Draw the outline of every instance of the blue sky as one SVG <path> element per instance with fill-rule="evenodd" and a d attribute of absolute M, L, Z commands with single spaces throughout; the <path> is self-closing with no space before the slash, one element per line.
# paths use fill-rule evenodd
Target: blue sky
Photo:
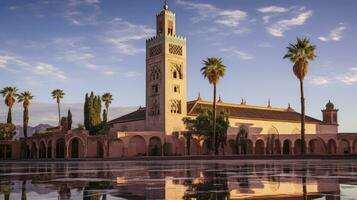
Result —
<path fill-rule="evenodd" d="M 199 91 L 205 100 L 211 99 L 211 88 L 200 74 L 201 60 L 212 55 L 222 57 L 227 68 L 227 73 L 218 86 L 219 92 L 224 102 L 240 102 L 243 96 L 249 104 L 266 105 L 269 97 L 274 107 L 287 107 L 289 102 L 295 109 L 299 111 L 299 85 L 292 72 L 292 64 L 282 58 L 286 51 L 285 47 L 297 37 L 308 37 L 317 47 L 317 59 L 311 63 L 309 73 L 306 79 L 306 98 L 307 114 L 321 119 L 321 110 L 330 99 L 339 110 L 340 131 L 357 131 L 355 124 L 357 120 L 357 66 L 356 17 L 357 2 L 353 0 L 333 1 L 316 0 L 312 1 L 298 1 L 182 0 L 169 0 L 169 8 L 176 13 L 178 34 L 187 36 L 188 50 L 188 100 L 195 99 Z M 109 91 L 114 95 L 113 107 L 132 107 L 144 105 L 145 99 L 145 39 L 154 35 L 155 25 L 155 16 L 162 8 L 162 0 L 60 0 L 40 1 L 0 0 L 0 87 L 15 86 L 22 90 L 30 90 L 35 96 L 36 105 L 31 112 L 47 116 L 55 122 L 55 107 L 47 112 L 34 110 L 42 104 L 54 103 L 50 95 L 51 89 L 60 88 L 65 91 L 64 108 L 82 103 L 86 92 L 94 91 L 99 94 Z M 5 120 L 6 107 L 0 103 L 0 122 Z M 31 124 L 39 123 L 39 118 L 32 119 Z M 112 118 L 119 115 L 119 113 L 111 113 Z"/>

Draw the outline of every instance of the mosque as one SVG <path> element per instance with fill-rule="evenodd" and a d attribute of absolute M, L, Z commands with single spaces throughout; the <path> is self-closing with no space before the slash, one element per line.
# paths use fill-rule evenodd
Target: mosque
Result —
<path fill-rule="evenodd" d="M 123 157 L 144 156 L 173 156 L 188 155 L 184 135 L 187 131 L 182 120 L 185 117 L 197 117 L 196 107 L 212 108 L 212 102 L 203 99 L 199 96 L 196 100 L 187 101 L 186 38 L 176 34 L 176 16 L 165 3 L 162 11 L 156 15 L 156 36 L 146 40 L 146 107 L 141 107 L 135 111 L 108 122 L 111 128 L 109 135 L 89 135 L 86 130 L 67 130 L 61 126 L 49 129 L 46 134 L 29 137 L 26 141 L 0 141 L 1 149 L 1 159 L 10 158 L 17 159 L 24 158 L 47 159 L 96 158 L 104 158 L 119 159 Z M 232 155 L 238 153 L 235 146 L 235 140 L 239 129 L 244 128 L 248 134 L 248 154 L 300 154 L 300 113 L 296 112 L 290 105 L 286 108 L 275 108 L 270 105 L 264 106 L 249 105 L 245 102 L 237 103 L 228 103 L 219 98 L 217 105 L 218 111 L 227 111 L 229 115 L 230 126 L 227 135 L 227 148 L 219 150 L 221 155 Z M 322 112 L 322 120 L 306 116 L 306 145 L 308 154 L 357 154 L 357 134 L 349 133 L 338 133 L 338 112 L 333 103 L 328 102 Z M 190 155 L 204 155 L 208 153 L 206 142 L 199 138 L 194 137 L 190 145 Z M 268 150 L 268 138 L 274 134 L 273 150 Z M 28 151 L 25 156 L 20 150 L 24 142 Z"/>

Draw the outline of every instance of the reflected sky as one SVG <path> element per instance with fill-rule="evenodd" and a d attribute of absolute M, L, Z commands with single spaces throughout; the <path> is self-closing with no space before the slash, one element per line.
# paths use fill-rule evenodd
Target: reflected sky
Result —
<path fill-rule="evenodd" d="M 89 200 L 112 199 L 167 199 L 171 200 L 180 199 L 210 199 L 214 200 L 233 199 L 306 199 L 330 200 L 341 199 L 357 199 L 357 161 L 313 160 L 315 161 L 163 161 L 141 162 L 39 162 L 35 163 L 17 162 L 0 164 L 0 199 L 78 199 Z"/>

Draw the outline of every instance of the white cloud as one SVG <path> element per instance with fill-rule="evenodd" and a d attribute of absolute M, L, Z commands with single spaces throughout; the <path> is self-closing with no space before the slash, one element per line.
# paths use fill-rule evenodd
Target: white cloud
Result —
<path fill-rule="evenodd" d="M 308 19 L 312 16 L 313 12 L 312 10 L 309 10 L 299 13 L 297 16 L 290 19 L 288 19 L 280 20 L 268 27 L 267 26 L 267 31 L 272 35 L 276 37 L 280 37 L 284 36 L 284 32 L 292 29 L 292 27 L 304 25 L 307 20 Z"/>
<path fill-rule="evenodd" d="M 50 64 L 44 63 L 37 63 L 39 64 L 35 65 L 33 73 L 44 76 L 52 76 L 57 78 L 58 79 L 62 80 L 67 78 L 64 72 L 58 68 L 57 68 Z"/>
<path fill-rule="evenodd" d="M 264 7 L 257 9 L 259 12 L 266 13 L 281 13 L 288 12 L 289 10 L 289 9 L 281 7 L 275 6 L 266 6 L 268 7 Z"/>
<path fill-rule="evenodd" d="M 228 27 L 236 27 L 239 25 L 240 21 L 244 20 L 247 16 L 248 15 L 244 12 L 239 10 L 228 11 L 230 10 L 225 10 L 218 13 L 219 19 L 215 20 L 216 23 L 221 24 Z"/>
<path fill-rule="evenodd" d="M 100 11 L 99 0 L 69 0 L 66 8 L 64 12 L 64 18 L 68 20 L 71 24 L 76 25 L 91 25 L 98 24 L 98 17 L 101 13 Z"/>
<path fill-rule="evenodd" d="M 116 74 L 116 72 L 109 70 L 102 72 L 106 75 L 110 76 Z"/>
<path fill-rule="evenodd" d="M 139 25 L 135 24 L 125 21 L 120 18 L 115 18 L 110 22 L 113 27 L 113 29 L 107 32 L 104 37 L 103 40 L 108 43 L 112 44 L 120 53 L 128 55 L 133 55 L 145 51 L 143 46 L 139 47 L 135 46 L 132 42 L 139 41 L 149 38 L 155 34 L 155 30 L 144 25 Z"/>
<path fill-rule="evenodd" d="M 8 56 L 4 55 L 6 56 L 0 56 L 0 68 L 5 68 L 7 64 L 9 61 L 9 60 L 14 59 L 12 57 Z"/>
<path fill-rule="evenodd" d="M 314 85 L 322 86 L 323 85 L 327 85 L 329 83 L 329 79 L 327 77 L 321 76 L 317 76 L 312 78 L 311 78 L 309 82 Z"/>
<path fill-rule="evenodd" d="M 332 30 L 331 31 L 329 35 L 327 36 L 320 36 L 318 39 L 324 42 L 331 41 L 331 40 L 334 41 L 340 41 L 338 40 L 342 39 L 342 35 L 343 31 L 347 28 L 342 24 L 340 24 L 340 26 Z"/>
<path fill-rule="evenodd" d="M 3 68 L 13 72 L 24 73 L 26 73 L 26 75 L 32 74 L 33 75 L 44 76 L 50 79 L 54 78 L 58 80 L 62 80 L 67 78 L 66 77 L 65 72 L 58 68 L 50 64 L 42 62 L 29 62 L 17 56 L 1 55 L 0 56 L 0 68 Z"/>
<path fill-rule="evenodd" d="M 195 22 L 196 22 L 207 19 L 212 19 L 215 23 L 228 27 L 232 28 L 233 27 L 238 27 L 240 23 L 248 17 L 247 13 L 243 11 L 237 9 L 235 10 L 229 10 L 221 9 L 211 4 L 203 3 L 197 3 L 181 0 L 177 0 L 177 4 L 184 6 L 186 10 L 187 9 L 195 10 L 198 14 L 198 15 L 191 19 Z"/>
<path fill-rule="evenodd" d="M 225 52 L 232 53 L 236 55 L 238 55 L 239 59 L 244 60 L 250 60 L 254 58 L 253 56 L 243 51 L 237 49 L 231 48 L 221 48 L 220 51 Z"/>
<path fill-rule="evenodd" d="M 357 67 L 355 68 L 351 68 L 348 72 L 337 77 L 338 80 L 347 85 L 351 85 L 355 83 L 357 83 Z"/>
<path fill-rule="evenodd" d="M 258 44 L 258 47 L 263 48 L 269 48 L 273 47 L 272 44 L 265 42 Z"/>

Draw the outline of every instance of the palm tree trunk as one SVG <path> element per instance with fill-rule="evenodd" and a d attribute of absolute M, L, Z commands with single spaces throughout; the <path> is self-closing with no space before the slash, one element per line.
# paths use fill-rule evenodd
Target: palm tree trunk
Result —
<path fill-rule="evenodd" d="M 185 133 L 188 134 L 187 137 L 186 143 L 187 149 L 187 155 L 190 155 L 190 149 L 192 136 L 191 133 Z"/>
<path fill-rule="evenodd" d="M 301 154 L 305 155 L 304 154 L 306 153 L 305 142 L 305 103 L 304 92 L 303 81 L 301 78 L 300 83 L 301 100 Z"/>
<path fill-rule="evenodd" d="M 8 109 L 7 122 L 8 124 L 12 124 L 12 108 L 10 105 Z"/>
<path fill-rule="evenodd" d="M 217 156 L 218 154 L 218 148 L 216 148 L 216 84 L 214 84 L 213 87 L 214 87 L 213 96 L 213 126 L 212 143 L 212 148 Z"/>
<path fill-rule="evenodd" d="M 61 125 L 60 112 L 60 103 L 58 99 L 57 101 L 58 112 L 59 122 L 59 127 Z"/>
<path fill-rule="evenodd" d="M 27 200 L 26 187 L 26 181 L 25 179 L 22 183 L 22 189 L 21 200 Z"/>
<path fill-rule="evenodd" d="M 24 108 L 23 115 L 23 131 L 25 139 L 27 139 L 27 135 L 28 121 L 28 109 L 26 108 Z"/>

